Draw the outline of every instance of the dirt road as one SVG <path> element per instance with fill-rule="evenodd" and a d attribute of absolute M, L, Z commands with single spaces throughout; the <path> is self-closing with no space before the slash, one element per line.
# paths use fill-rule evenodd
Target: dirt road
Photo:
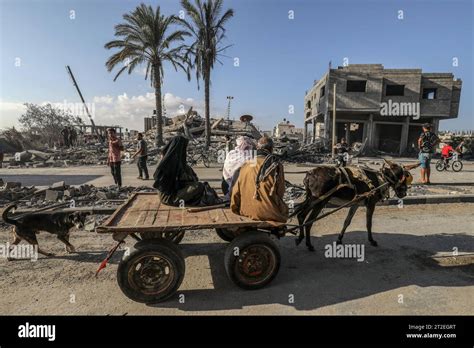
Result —
<path fill-rule="evenodd" d="M 117 314 L 183 315 L 200 314 L 446 314 L 474 314 L 474 218 L 472 214 L 474 204 L 445 204 L 404 207 L 379 207 L 376 211 L 374 223 L 374 237 L 379 243 L 379 247 L 372 247 L 366 241 L 364 208 L 358 212 L 344 239 L 345 244 L 359 243 L 365 246 L 364 261 L 325 257 L 325 246 L 335 241 L 346 211 L 341 211 L 325 219 L 313 227 L 313 242 L 317 251 L 309 253 L 303 245 L 296 247 L 292 236 L 280 240 L 282 263 L 278 276 L 268 287 L 257 291 L 246 291 L 236 288 L 226 276 L 223 264 L 225 245 L 212 231 L 188 233 L 181 245 L 186 255 L 186 276 L 178 294 L 167 302 L 151 306 L 135 303 L 125 297 L 116 284 L 116 267 L 124 252 L 117 253 L 108 267 L 96 278 L 92 275 L 112 244 L 111 237 L 88 232 L 75 232 L 70 239 L 79 252 L 66 255 L 61 244 L 53 236 L 43 233 L 39 237 L 40 244 L 47 250 L 55 252 L 58 256 L 50 258 L 39 257 L 38 261 L 0 261 L 0 314 Z M 5 243 L 10 239 L 6 231 L 0 231 L 0 243 Z M 184 303 L 179 302 L 179 295 L 184 295 Z M 458 250 L 459 255 L 453 258 L 453 250 Z"/>

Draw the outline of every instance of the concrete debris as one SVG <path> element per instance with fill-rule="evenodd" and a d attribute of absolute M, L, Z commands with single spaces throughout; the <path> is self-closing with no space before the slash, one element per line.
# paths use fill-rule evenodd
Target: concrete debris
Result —
<path fill-rule="evenodd" d="M 0 206 L 5 206 L 14 203 L 21 207 L 40 208 L 59 202 L 69 203 L 68 207 L 91 206 L 115 206 L 122 203 L 134 192 L 154 192 L 154 188 L 145 186 L 135 187 L 128 186 L 119 188 L 115 186 L 105 187 L 97 187 L 90 185 L 71 186 L 61 182 L 56 183 L 48 187 L 22 186 L 21 183 L 7 182 L 0 187 Z"/>

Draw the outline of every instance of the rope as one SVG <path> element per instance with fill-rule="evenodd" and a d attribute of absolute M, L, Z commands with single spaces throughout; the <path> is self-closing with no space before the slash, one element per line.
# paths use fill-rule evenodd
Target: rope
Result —
<path fill-rule="evenodd" d="M 367 198 L 375 192 L 388 185 L 389 185 L 389 182 L 385 182 L 385 183 L 367 192 L 360 195 L 355 196 L 352 200 L 332 210 L 305 223 L 301 225 L 290 224 L 286 224 L 286 226 L 290 226 L 293 227 L 289 229 L 286 231 L 290 232 L 295 229 L 309 225 L 329 215 L 330 215 L 343 208 L 358 202 L 362 200 Z"/>

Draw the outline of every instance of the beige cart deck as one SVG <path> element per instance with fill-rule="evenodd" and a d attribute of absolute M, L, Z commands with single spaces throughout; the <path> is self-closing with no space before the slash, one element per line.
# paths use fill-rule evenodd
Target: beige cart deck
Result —
<path fill-rule="evenodd" d="M 186 208 L 174 207 L 162 204 L 158 195 L 154 193 L 136 193 L 125 203 L 121 206 L 100 226 L 95 230 L 99 233 L 125 232 L 130 233 L 153 232 L 168 232 L 182 230 L 191 230 L 225 228 L 251 227 L 260 228 L 273 228 L 284 225 L 261 221 L 257 221 L 234 214 L 229 208 L 221 208 L 198 212 L 189 212 Z"/>

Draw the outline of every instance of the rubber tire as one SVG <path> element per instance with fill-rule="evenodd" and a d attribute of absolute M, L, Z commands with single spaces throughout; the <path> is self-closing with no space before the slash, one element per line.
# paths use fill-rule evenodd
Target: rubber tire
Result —
<path fill-rule="evenodd" d="M 440 172 L 446 169 L 446 168 L 443 161 L 442 160 L 438 160 L 440 161 L 437 161 L 435 166 L 436 170 Z"/>
<path fill-rule="evenodd" d="M 452 164 L 451 162 L 451 167 L 454 172 L 458 172 L 462 170 L 463 169 L 463 165 L 461 161 L 457 160 L 455 162 L 454 160 Z M 459 169 L 455 169 L 455 163 L 459 163 L 460 165 Z"/>
<path fill-rule="evenodd" d="M 117 282 L 122 292 L 130 299 L 137 302 L 150 304 L 162 302 L 174 295 L 179 288 L 184 278 L 185 272 L 185 262 L 183 254 L 177 246 L 169 240 L 159 239 L 144 240 L 139 242 L 135 246 L 135 250 L 131 253 L 119 263 L 117 271 Z M 173 267 L 176 275 L 166 290 L 157 295 L 153 295 L 145 294 L 133 288 L 128 281 L 128 275 L 130 268 L 136 259 L 145 254 L 154 254 L 163 255 Z"/>
<path fill-rule="evenodd" d="M 163 239 L 171 241 L 176 244 L 178 244 L 182 241 L 183 237 L 184 239 L 185 231 L 180 231 L 173 239 L 167 238 L 158 237 L 157 234 L 153 233 L 148 233 L 144 232 L 140 233 L 140 236 L 142 240 L 161 239 Z"/>
<path fill-rule="evenodd" d="M 230 242 L 235 239 L 236 236 L 230 231 L 225 229 L 219 228 L 217 228 L 215 229 L 217 234 L 221 239 L 225 241 Z"/>
<path fill-rule="evenodd" d="M 225 264 L 225 269 L 228 276 L 234 283 L 241 288 L 248 290 L 254 290 L 262 288 L 271 282 L 277 275 L 280 267 L 281 257 L 279 249 L 277 244 L 267 233 L 254 231 L 249 231 L 241 234 L 234 239 L 228 246 L 225 252 L 224 262 Z M 271 249 L 275 258 L 275 268 L 271 274 L 263 281 L 257 284 L 251 284 L 240 281 L 242 280 L 235 274 L 235 266 L 238 261 L 238 257 L 233 254 L 236 247 L 240 250 L 243 250 L 255 244 L 265 245 Z"/>

